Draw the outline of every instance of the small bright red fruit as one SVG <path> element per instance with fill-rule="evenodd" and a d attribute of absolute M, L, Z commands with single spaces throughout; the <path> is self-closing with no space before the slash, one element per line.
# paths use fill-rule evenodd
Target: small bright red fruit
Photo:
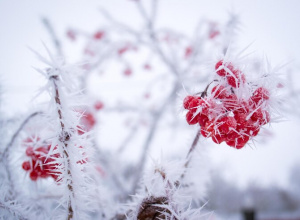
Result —
<path fill-rule="evenodd" d="M 214 98 L 224 99 L 228 94 L 227 93 L 226 88 L 222 85 L 215 85 L 217 86 L 213 87 L 212 92 Z"/>
<path fill-rule="evenodd" d="M 193 114 L 190 110 L 188 113 L 187 111 L 186 118 L 186 122 L 187 120 L 188 124 L 193 125 L 198 123 L 198 120 L 199 114 L 194 116 L 194 112 Z"/>
<path fill-rule="evenodd" d="M 38 177 L 38 174 L 36 170 L 34 170 L 30 172 L 30 177 L 32 181 L 36 181 Z"/>
<path fill-rule="evenodd" d="M 223 60 L 221 60 L 217 62 L 215 66 L 216 73 L 220 76 L 224 77 L 226 74 L 226 72 L 224 68 L 220 68 L 223 64 Z"/>
<path fill-rule="evenodd" d="M 245 75 L 238 70 L 233 70 L 231 75 L 229 72 L 227 76 L 227 81 L 229 85 L 235 88 L 240 87 L 241 82 L 242 83 L 245 83 L 246 79 L 245 81 Z"/>
<path fill-rule="evenodd" d="M 194 98 L 194 99 L 190 101 L 188 109 L 193 113 L 194 113 L 196 112 L 198 108 L 201 104 L 202 103 L 200 99 L 196 98 Z"/>
<path fill-rule="evenodd" d="M 225 136 L 223 135 L 218 134 L 214 134 L 213 136 L 212 134 L 212 139 L 215 143 L 219 144 L 226 140 Z"/>
<path fill-rule="evenodd" d="M 262 125 L 263 125 L 269 122 L 270 120 L 270 116 L 268 112 L 268 111 L 263 110 L 260 108 L 258 109 L 251 115 L 251 119 L 255 122 L 257 121 Z"/>
<path fill-rule="evenodd" d="M 207 137 L 211 134 L 204 129 L 206 128 L 201 127 L 201 130 L 200 131 L 202 136 L 205 137 Z"/>
<path fill-rule="evenodd" d="M 224 117 L 219 120 L 218 121 L 218 128 L 220 132 L 225 134 L 229 132 L 231 130 L 236 129 L 237 125 L 237 123 L 235 119 L 233 118 L 235 117 L 231 117 L 225 116 L 227 117 Z"/>
<path fill-rule="evenodd" d="M 209 120 L 207 116 L 203 114 L 199 114 L 198 121 L 199 121 L 199 125 L 202 127 L 204 127 L 206 123 L 206 122 L 210 121 Z"/>
<path fill-rule="evenodd" d="M 190 102 L 195 99 L 197 98 L 193 96 L 186 96 L 183 101 L 183 106 L 185 109 L 189 109 Z"/>
<path fill-rule="evenodd" d="M 22 163 L 22 167 L 25 171 L 29 171 L 31 168 L 30 162 L 28 161 L 26 161 Z"/>
<path fill-rule="evenodd" d="M 243 148 L 249 140 L 249 136 L 244 135 L 242 136 L 241 136 L 233 140 L 228 140 L 227 139 L 226 144 L 234 148 L 239 149 Z"/>
<path fill-rule="evenodd" d="M 270 95 L 269 91 L 266 88 L 260 87 L 256 89 L 253 94 L 252 98 L 251 98 L 256 104 L 262 101 L 267 100 L 269 99 Z"/>
<path fill-rule="evenodd" d="M 26 151 L 26 155 L 29 156 L 33 156 L 34 154 L 34 152 L 33 147 L 27 147 Z"/>

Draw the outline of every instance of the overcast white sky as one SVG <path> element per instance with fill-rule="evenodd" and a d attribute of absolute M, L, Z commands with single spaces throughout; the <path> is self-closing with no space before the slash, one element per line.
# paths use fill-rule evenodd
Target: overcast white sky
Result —
<path fill-rule="evenodd" d="M 4 85 L 5 96 L 1 108 L 10 115 L 27 110 L 30 106 L 30 100 L 35 92 L 43 82 L 43 78 L 30 67 L 39 65 L 34 55 L 28 50 L 28 46 L 37 50 L 42 48 L 41 42 L 48 44 L 52 43 L 40 20 L 41 15 L 49 18 L 55 26 L 59 37 L 63 37 L 67 27 L 83 27 L 87 30 L 94 30 L 102 22 L 98 10 L 100 6 L 105 8 L 117 17 L 130 23 L 134 23 L 138 20 L 131 0 L 42 0 L 0 0 L 0 70 L 1 80 Z M 212 0 L 208 1 L 200 0 L 158 0 L 162 3 L 159 12 L 159 20 L 162 26 L 167 26 L 188 33 L 192 32 L 198 19 L 205 17 L 217 21 L 221 21 L 228 18 L 228 12 L 236 12 L 240 17 L 242 24 L 239 36 L 241 45 L 245 46 L 254 41 L 252 48 L 261 54 L 266 54 L 274 64 L 293 61 L 292 65 L 299 67 L 300 47 L 300 0 L 235 0 Z M 226 171 L 229 177 L 236 180 L 235 182 L 244 183 L 251 179 L 257 179 L 261 182 L 267 184 L 273 183 L 288 184 L 288 170 L 296 161 L 300 161 L 299 140 L 299 133 L 300 127 L 298 119 L 291 119 L 290 121 L 279 124 L 274 124 L 272 129 L 273 135 L 266 143 L 257 143 L 254 149 L 248 148 L 242 151 L 236 151 L 226 148 L 213 149 L 212 159 L 215 164 L 227 163 L 232 168 Z"/>

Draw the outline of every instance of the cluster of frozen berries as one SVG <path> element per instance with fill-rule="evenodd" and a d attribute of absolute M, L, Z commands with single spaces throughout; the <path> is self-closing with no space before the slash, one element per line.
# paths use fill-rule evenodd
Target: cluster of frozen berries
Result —
<path fill-rule="evenodd" d="M 27 147 L 26 151 L 26 155 L 31 158 L 30 159 L 30 160 L 23 162 L 22 167 L 24 170 L 30 172 L 29 174 L 31 181 L 35 181 L 39 178 L 43 178 L 52 177 L 56 182 L 58 179 L 59 172 L 56 171 L 59 164 L 55 162 L 55 158 L 57 158 L 61 155 L 57 154 L 54 154 L 50 156 L 47 157 L 48 154 L 50 149 L 51 145 L 48 146 L 42 146 L 35 149 L 31 146 Z"/>
<path fill-rule="evenodd" d="M 232 63 L 221 60 L 216 64 L 215 69 L 219 79 L 214 80 L 218 83 L 209 91 L 205 91 L 199 95 L 189 96 L 186 97 L 183 102 L 183 107 L 188 110 L 186 117 L 186 119 L 189 125 L 199 124 L 201 128 L 201 134 L 205 137 L 211 137 L 214 142 L 219 144 L 225 141 L 227 145 L 239 149 L 243 148 L 250 138 L 255 136 L 258 134 L 261 127 L 270 121 L 270 115 L 268 109 L 268 102 L 270 95 L 268 90 L 264 87 L 254 86 L 246 81 L 245 75 L 238 69 L 234 67 Z"/>

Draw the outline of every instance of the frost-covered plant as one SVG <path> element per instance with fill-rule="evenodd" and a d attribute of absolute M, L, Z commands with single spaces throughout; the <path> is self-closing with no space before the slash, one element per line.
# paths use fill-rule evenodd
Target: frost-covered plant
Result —
<path fill-rule="evenodd" d="M 215 79 L 208 85 L 204 91 L 196 95 L 186 97 L 183 102 L 183 107 L 188 110 L 186 117 L 187 122 L 191 125 L 195 124 L 199 124 L 201 128 L 201 134 L 205 137 L 211 137 L 214 142 L 219 144 L 225 141 L 227 145 L 239 149 L 244 147 L 250 138 L 257 136 L 261 127 L 270 122 L 270 91 L 268 83 L 268 76 L 262 72 L 260 82 L 248 81 L 245 75 L 241 69 L 236 67 L 234 63 L 224 59 L 217 62 L 215 66 Z"/>
<path fill-rule="evenodd" d="M 241 148 L 259 133 L 260 128 L 273 119 L 273 108 L 276 104 L 273 85 L 270 81 L 274 79 L 271 72 L 256 68 L 256 63 L 229 57 L 230 51 L 228 37 L 233 37 L 237 21 L 235 15 L 224 25 L 208 21 L 201 22 L 192 38 L 172 30 L 156 28 L 155 24 L 157 1 L 152 0 L 152 12 L 146 11 L 141 1 L 133 1 L 145 23 L 138 31 L 116 20 L 106 12 L 102 11 L 111 26 L 98 29 L 92 34 L 76 30 L 68 30 L 67 37 L 73 41 L 82 36 L 86 40 L 81 61 L 76 65 L 68 65 L 61 59 L 64 54 L 49 20 L 43 20 L 55 42 L 58 58 L 47 50 L 50 60 L 33 51 L 47 67 L 36 69 L 47 79 L 47 85 L 40 91 L 49 93 L 50 99 L 46 106 L 30 113 L 17 129 L 1 153 L 3 177 L 2 186 L 8 192 L 1 191 L 0 209 L 6 210 L 0 216 L 5 218 L 28 219 L 112 219 L 116 220 L 127 219 L 136 220 L 156 219 L 189 220 L 207 218 L 202 211 L 202 207 L 208 175 L 203 148 L 197 152 L 200 136 L 209 137 L 218 144 L 224 141 L 231 147 Z M 183 151 L 187 151 L 186 157 L 161 159 L 151 169 L 146 169 L 149 150 L 157 144 L 158 134 L 168 131 L 191 133 L 189 129 L 178 117 L 178 94 L 186 93 L 193 94 L 186 97 L 183 102 L 183 107 L 187 110 L 186 119 L 189 124 L 200 124 L 190 148 L 180 142 Z M 137 69 L 154 75 L 142 86 L 142 90 L 134 90 L 135 99 L 128 99 L 124 88 L 114 103 L 111 97 L 93 98 L 88 89 L 92 77 L 97 73 L 107 72 L 100 77 L 110 77 L 109 73 L 122 72 L 124 82 L 138 73 Z M 123 130 L 126 135 L 116 129 L 108 129 L 104 126 L 115 124 L 121 128 L 123 118 L 127 119 Z M 119 145 L 116 151 L 109 148 L 114 144 L 100 142 L 106 138 L 111 142 L 118 141 Z M 224 55 L 215 62 L 214 53 Z M 205 88 L 203 92 L 191 93 L 195 89 Z M 112 138 L 102 135 L 108 130 Z M 130 158 L 139 153 L 136 162 Z M 174 139 L 181 135 L 173 135 Z"/>

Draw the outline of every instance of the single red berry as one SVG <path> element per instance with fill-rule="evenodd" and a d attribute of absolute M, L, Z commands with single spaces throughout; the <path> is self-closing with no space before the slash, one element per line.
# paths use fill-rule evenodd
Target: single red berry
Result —
<path fill-rule="evenodd" d="M 262 125 L 267 124 L 270 120 L 270 116 L 268 112 L 269 111 L 263 110 L 260 108 L 258 109 L 251 115 L 251 119 L 255 122 L 257 122 L 257 121 Z"/>
<path fill-rule="evenodd" d="M 150 64 L 146 63 L 145 65 L 144 63 L 144 69 L 147 70 L 151 70 L 152 68 Z"/>
<path fill-rule="evenodd" d="M 226 135 L 214 134 L 213 136 L 212 134 L 212 139 L 215 143 L 219 144 L 226 140 Z"/>
<path fill-rule="evenodd" d="M 221 33 L 217 30 L 211 30 L 209 33 L 209 39 L 213 39 Z"/>
<path fill-rule="evenodd" d="M 260 130 L 259 126 L 255 126 L 254 123 L 252 126 L 248 126 L 246 129 L 245 133 L 252 137 L 253 137 L 257 136 Z"/>
<path fill-rule="evenodd" d="M 38 172 L 37 174 L 36 170 L 34 170 L 30 172 L 30 177 L 32 181 L 36 181 L 38 177 Z"/>
<path fill-rule="evenodd" d="M 200 106 L 202 102 L 203 101 L 197 98 L 195 98 L 189 102 L 189 106 L 188 109 L 193 113 L 195 113 L 198 109 Z"/>
<path fill-rule="evenodd" d="M 226 134 L 230 131 L 236 129 L 237 125 L 237 123 L 234 117 L 231 117 L 228 116 L 221 118 L 217 123 L 219 131 L 224 134 Z"/>
<path fill-rule="evenodd" d="M 240 131 L 237 131 L 238 129 L 234 130 L 232 130 L 227 133 L 226 136 L 226 141 L 230 141 L 235 139 L 241 136 L 242 135 L 238 132 Z"/>
<path fill-rule="evenodd" d="M 246 79 L 245 81 L 245 75 L 238 70 L 235 70 L 231 71 L 231 73 L 228 73 L 226 79 L 227 79 L 227 83 L 234 88 L 240 87 L 241 82 L 242 83 L 245 83 Z"/>
<path fill-rule="evenodd" d="M 226 71 L 225 71 L 223 67 L 222 69 L 223 61 L 223 60 L 221 60 L 217 62 L 215 66 L 216 73 L 220 76 L 224 77 L 226 75 Z"/>
<path fill-rule="evenodd" d="M 102 31 L 98 31 L 94 34 L 93 38 L 94 36 L 94 39 L 99 40 L 101 40 L 104 36 L 105 33 Z"/>
<path fill-rule="evenodd" d="M 27 171 L 31 170 L 31 166 L 29 161 L 26 161 L 22 163 L 22 168 L 26 171 Z"/>
<path fill-rule="evenodd" d="M 206 131 L 204 127 L 203 128 L 202 126 L 200 131 L 202 136 L 205 137 L 209 137 L 210 133 Z"/>
<path fill-rule="evenodd" d="M 209 137 L 214 133 L 215 125 L 213 121 L 213 120 L 206 122 L 204 129 L 206 132 L 208 137 Z"/>
<path fill-rule="evenodd" d="M 183 101 L 183 106 L 185 109 L 189 109 L 190 102 L 195 99 L 198 99 L 196 97 L 192 96 L 186 96 Z"/>
<path fill-rule="evenodd" d="M 27 147 L 26 151 L 26 155 L 29 156 L 33 156 L 34 154 L 34 152 L 33 147 Z"/>
<path fill-rule="evenodd" d="M 193 52 L 193 48 L 191 46 L 187 46 L 189 47 L 186 47 L 185 52 L 185 59 L 187 59 L 191 56 Z"/>
<path fill-rule="evenodd" d="M 189 125 L 193 125 L 198 123 L 198 120 L 199 114 L 198 114 L 194 116 L 194 113 L 190 111 L 188 113 L 187 111 L 186 117 L 186 121 L 187 121 Z"/>
<path fill-rule="evenodd" d="M 254 91 L 252 98 L 251 96 L 251 98 L 256 104 L 262 101 L 267 100 L 269 99 L 270 95 L 269 91 L 265 88 L 264 87 L 260 87 L 258 88 Z"/>
<path fill-rule="evenodd" d="M 226 88 L 222 85 L 215 85 L 217 86 L 213 87 L 212 92 L 213 97 L 216 98 L 223 99 L 228 95 L 227 92 Z"/>
<path fill-rule="evenodd" d="M 94 107 L 97 111 L 103 108 L 104 106 L 104 105 L 101 101 L 97 101 L 94 105 Z"/>
<path fill-rule="evenodd" d="M 130 76 L 132 74 L 132 70 L 130 68 L 126 68 L 128 69 L 125 69 L 123 73 L 125 74 L 123 75 Z"/>
<path fill-rule="evenodd" d="M 120 56 L 129 50 L 131 48 L 129 46 L 125 46 L 121 48 L 118 50 L 118 53 Z"/>
<path fill-rule="evenodd" d="M 235 139 L 231 140 L 227 140 L 226 143 L 228 145 L 237 149 L 240 149 L 244 147 L 249 140 L 249 136 L 243 135 Z"/>
<path fill-rule="evenodd" d="M 210 121 L 209 120 L 207 116 L 203 114 L 199 114 L 198 121 L 200 126 L 203 127 L 205 126 L 206 122 Z"/>

